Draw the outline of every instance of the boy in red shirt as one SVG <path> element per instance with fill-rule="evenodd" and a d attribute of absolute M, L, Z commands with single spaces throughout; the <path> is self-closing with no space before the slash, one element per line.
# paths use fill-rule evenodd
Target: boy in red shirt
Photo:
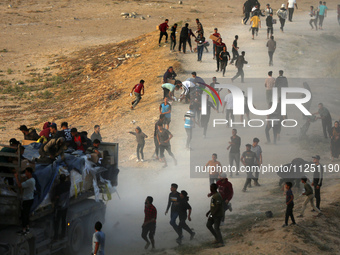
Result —
<path fill-rule="evenodd" d="M 157 210 L 152 203 L 153 203 L 153 198 L 150 196 L 148 196 L 145 201 L 145 207 L 144 211 L 145 215 L 144 222 L 142 226 L 142 237 L 146 242 L 146 244 L 144 248 L 147 249 L 150 245 L 151 241 L 152 249 L 156 248 L 155 247 L 155 243 L 154 238 L 156 227 Z M 147 237 L 148 233 L 150 235 L 149 236 L 150 242 Z"/>
<path fill-rule="evenodd" d="M 76 128 L 72 128 L 71 131 L 71 133 L 73 141 L 73 146 L 75 150 L 80 150 L 84 152 L 85 154 L 85 149 L 86 141 L 78 132 Z"/>
<path fill-rule="evenodd" d="M 138 104 L 142 97 L 140 96 L 144 95 L 144 82 L 145 82 L 144 80 L 140 80 L 140 83 L 136 84 L 131 91 L 130 95 L 132 96 L 132 93 L 133 91 L 136 98 L 132 103 L 131 109 L 135 109 L 133 108 Z"/>
<path fill-rule="evenodd" d="M 159 25 L 160 34 L 159 41 L 159 47 L 163 36 L 164 34 L 166 38 L 166 39 L 165 43 L 167 43 L 168 38 L 167 29 L 169 28 L 168 23 L 168 21 L 170 20 L 166 19 L 165 22 Z"/>
<path fill-rule="evenodd" d="M 233 189 L 232 185 L 228 180 L 226 173 L 222 173 L 221 176 L 221 177 L 216 183 L 218 187 L 218 190 L 222 197 L 223 201 L 223 206 L 224 214 L 228 210 L 232 211 L 232 206 L 230 202 L 233 196 Z M 222 225 L 224 224 L 225 216 L 225 214 L 222 218 L 221 221 Z M 208 196 L 209 197 L 213 194 L 209 193 Z"/>

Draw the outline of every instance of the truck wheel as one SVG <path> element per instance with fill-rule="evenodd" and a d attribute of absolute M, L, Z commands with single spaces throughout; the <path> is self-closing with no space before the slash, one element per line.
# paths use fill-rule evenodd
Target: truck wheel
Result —
<path fill-rule="evenodd" d="M 68 233 L 68 242 L 67 253 L 73 255 L 78 253 L 81 248 L 83 244 L 84 235 L 84 231 L 83 222 L 79 219 L 77 219 L 72 222 L 71 221 L 70 229 Z"/>
<path fill-rule="evenodd" d="M 91 240 L 92 236 L 94 232 L 94 227 L 96 222 L 99 221 L 103 224 L 104 222 L 104 218 L 102 213 L 98 211 L 95 212 L 95 213 L 87 217 L 87 228 L 86 233 L 85 235 L 86 239 Z"/>
<path fill-rule="evenodd" d="M 28 242 L 26 240 L 25 242 L 19 245 L 18 247 L 17 254 L 20 255 L 30 255 L 30 251 Z"/>

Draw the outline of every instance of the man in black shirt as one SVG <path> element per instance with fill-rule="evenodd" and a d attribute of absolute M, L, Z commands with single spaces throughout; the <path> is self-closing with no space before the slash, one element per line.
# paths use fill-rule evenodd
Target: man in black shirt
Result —
<path fill-rule="evenodd" d="M 66 220 L 67 212 L 69 204 L 70 189 L 71 183 L 69 180 L 66 180 L 66 176 L 62 173 L 60 176 L 60 183 L 55 187 L 54 198 L 53 196 L 54 206 L 54 240 L 58 240 L 60 222 L 61 220 L 61 227 L 62 231 L 61 234 L 61 238 L 64 238 L 66 233 Z"/>
<path fill-rule="evenodd" d="M 165 212 L 165 216 L 168 212 L 171 205 L 170 222 L 170 224 L 179 236 L 180 236 L 180 234 L 176 220 L 179 215 L 179 211 L 178 209 L 180 198 L 180 194 L 181 193 L 177 192 L 178 185 L 174 183 L 172 183 L 170 189 L 171 191 L 169 195 L 167 207 Z"/>
<path fill-rule="evenodd" d="M 163 77 L 163 83 L 169 83 L 172 79 L 174 82 L 176 75 L 177 77 L 177 75 L 173 69 L 173 68 L 171 65 L 164 74 Z"/>
<path fill-rule="evenodd" d="M 184 55 L 186 52 L 186 44 L 188 40 L 189 34 L 188 23 L 186 23 L 184 27 L 182 29 L 180 35 L 179 49 L 178 49 L 180 53 L 181 49 L 181 48 L 183 44 L 183 51 Z"/>
<path fill-rule="evenodd" d="M 313 175 L 313 180 L 312 185 L 314 188 L 314 192 L 316 200 L 316 206 L 320 211 L 320 201 L 321 203 L 320 190 L 322 185 L 323 179 L 323 174 L 324 170 L 322 165 L 319 163 L 320 157 L 321 156 L 317 155 L 312 157 L 313 158 L 313 162 L 315 165 L 315 171 Z"/>
<path fill-rule="evenodd" d="M 159 160 L 159 143 L 157 138 L 158 126 L 159 125 L 163 125 L 163 121 L 165 117 L 165 115 L 164 114 L 160 114 L 159 120 L 155 123 L 154 132 L 154 138 L 155 150 L 154 155 L 156 156 L 156 160 Z"/>
<path fill-rule="evenodd" d="M 255 152 L 251 151 L 251 144 L 246 144 L 246 151 L 244 152 L 243 153 L 241 157 L 241 161 L 245 167 L 247 176 L 246 181 L 242 190 L 244 193 L 249 185 L 251 188 L 251 180 L 255 178 L 254 177 L 252 173 L 254 171 L 256 171 L 256 162 L 258 166 L 260 164 Z"/>
<path fill-rule="evenodd" d="M 203 127 L 203 137 L 206 138 L 206 134 L 209 121 L 210 117 L 211 109 L 212 108 L 217 111 L 214 104 L 209 100 L 209 95 L 206 95 L 207 99 L 207 110 L 206 115 L 201 115 L 200 119 L 201 121 L 201 127 Z"/>
<path fill-rule="evenodd" d="M 252 3 L 248 0 L 244 3 L 243 8 L 243 12 L 245 16 L 243 20 L 242 21 L 242 22 L 245 26 L 248 20 L 249 20 L 250 14 L 252 8 L 251 4 Z"/>
<path fill-rule="evenodd" d="M 321 119 L 322 121 L 323 133 L 325 138 L 327 138 L 327 131 L 330 138 L 331 137 L 332 119 L 332 118 L 329 111 L 326 107 L 324 107 L 322 103 L 319 103 L 318 106 L 319 109 L 318 112 L 312 114 L 314 115 L 318 114 L 321 116 L 316 119 Z"/>
<path fill-rule="evenodd" d="M 164 151 L 167 150 L 168 154 L 173 158 L 175 166 L 176 164 L 177 166 L 177 160 L 176 160 L 174 155 L 171 150 L 170 140 L 173 136 L 168 129 L 164 129 L 162 124 L 158 123 L 157 139 L 159 143 L 160 151 L 160 160 L 164 162 L 165 163 L 163 167 L 163 168 L 167 167 L 167 162 L 164 155 Z"/>
<path fill-rule="evenodd" d="M 230 61 L 230 55 L 226 48 L 225 44 L 223 48 L 223 49 L 220 53 L 218 57 L 220 58 L 221 66 L 221 70 L 223 74 L 223 78 L 225 75 L 225 73 L 228 62 L 229 59 Z"/>
<path fill-rule="evenodd" d="M 243 68 L 244 64 L 248 64 L 249 63 L 245 60 L 244 56 L 245 58 L 245 51 L 242 51 L 241 54 L 236 61 L 235 66 L 238 70 L 237 74 L 232 78 L 231 79 L 232 83 L 237 77 L 241 76 L 241 83 L 244 83 L 244 75 Z"/>
<path fill-rule="evenodd" d="M 19 129 L 24 135 L 24 140 L 33 140 L 35 141 L 39 139 L 41 137 L 35 132 L 37 131 L 33 128 L 29 128 L 29 130 L 26 125 L 21 125 L 19 128 Z"/>
<path fill-rule="evenodd" d="M 275 83 L 275 87 L 277 88 L 279 100 L 281 99 L 281 88 L 284 87 L 288 87 L 288 81 L 286 77 L 284 76 L 283 75 L 284 71 L 283 70 L 279 70 L 279 76 L 276 78 Z"/>
<path fill-rule="evenodd" d="M 232 135 L 230 139 L 229 145 L 227 148 L 228 151 L 230 148 L 229 155 L 229 164 L 232 168 L 233 167 L 233 163 L 235 160 L 236 168 L 236 175 L 239 175 L 240 157 L 240 149 L 241 139 L 237 134 L 237 130 L 235 129 L 232 130 Z M 230 177 L 232 177 L 232 175 L 233 171 L 230 172 Z"/>
<path fill-rule="evenodd" d="M 273 13 L 269 14 L 269 17 L 268 15 L 266 19 L 267 31 L 267 39 L 269 39 L 269 33 L 271 37 L 273 34 L 273 14 L 271 14 Z"/>
<path fill-rule="evenodd" d="M 219 57 L 221 52 L 222 52 L 223 48 L 223 47 L 227 46 L 222 42 L 222 38 L 218 38 L 218 39 L 215 45 L 215 51 L 216 59 L 217 67 L 216 71 L 217 73 L 220 69 L 220 61 L 221 61 Z"/>
<path fill-rule="evenodd" d="M 240 48 L 237 46 L 238 36 L 239 35 L 235 35 L 235 40 L 233 41 L 232 48 L 233 57 L 230 63 L 231 64 L 233 64 L 236 59 L 237 61 L 237 59 L 239 56 L 238 49 Z"/>
<path fill-rule="evenodd" d="M 176 41 L 176 33 L 177 25 L 176 23 L 172 26 L 171 30 L 170 39 L 171 39 L 170 48 L 170 52 L 175 51 Z"/>
<path fill-rule="evenodd" d="M 217 78 L 215 77 L 212 78 L 212 83 L 210 83 L 210 86 L 216 90 L 219 96 L 220 94 L 220 93 L 222 89 L 223 88 L 215 88 L 216 83 L 217 84 L 221 84 L 217 82 Z M 220 103 L 218 101 L 217 103 L 217 114 L 219 111 L 219 107 Z"/>
<path fill-rule="evenodd" d="M 71 129 L 68 128 L 68 123 L 66 122 L 62 122 L 61 124 L 61 128 L 62 130 L 57 132 L 60 132 L 61 135 L 59 135 L 65 138 L 65 140 L 66 146 L 69 147 L 71 145 L 72 141 Z M 101 138 L 100 136 L 100 140 L 101 142 Z M 92 140 L 92 135 L 91 138 Z"/>
<path fill-rule="evenodd" d="M 62 133 L 58 133 L 57 126 L 57 124 L 55 123 L 51 123 L 49 126 L 50 132 L 48 140 L 52 139 L 56 139 L 60 137 L 62 137 L 61 134 Z"/>

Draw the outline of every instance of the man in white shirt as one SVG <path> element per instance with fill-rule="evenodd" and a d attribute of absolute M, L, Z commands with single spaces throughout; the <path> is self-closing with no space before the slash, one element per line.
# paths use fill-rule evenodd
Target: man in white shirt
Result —
<path fill-rule="evenodd" d="M 32 176 L 33 172 L 33 169 L 29 167 L 25 168 L 25 173 L 26 179 L 22 178 L 20 181 L 18 175 L 16 172 L 15 176 L 18 187 L 22 190 L 22 209 L 21 213 L 22 223 L 22 231 L 18 232 L 18 234 L 25 235 L 30 232 L 29 231 L 29 218 L 31 206 L 33 205 L 34 197 L 35 184 L 35 180 Z"/>
<path fill-rule="evenodd" d="M 189 103 L 190 97 L 190 93 L 191 93 L 195 90 L 193 90 L 195 86 L 195 84 L 193 82 L 189 81 L 184 81 L 183 83 L 182 81 L 182 86 L 183 90 L 180 96 L 180 100 L 181 102 L 184 98 L 185 99 L 185 103 Z"/>
<path fill-rule="evenodd" d="M 228 90 L 228 94 L 225 96 L 223 108 L 222 113 L 224 113 L 224 109 L 226 108 L 226 120 L 228 121 L 227 126 L 228 128 L 229 120 L 229 115 L 232 121 L 234 121 L 233 108 L 233 98 L 232 94 L 230 90 Z"/>
<path fill-rule="evenodd" d="M 297 10 L 298 8 L 298 7 L 296 3 L 296 0 L 288 0 L 287 6 L 289 14 L 289 18 L 288 18 L 291 23 L 292 21 L 292 19 L 294 11 L 294 8 L 295 6 Z"/>
<path fill-rule="evenodd" d="M 272 71 L 269 71 L 268 73 L 268 77 L 265 81 L 266 96 L 266 100 L 268 105 L 273 101 L 272 98 L 272 90 L 275 85 L 275 78 L 272 77 Z"/>
<path fill-rule="evenodd" d="M 265 14 L 266 12 L 266 17 L 267 17 L 271 14 L 273 14 L 273 10 L 270 6 L 270 4 L 267 4 L 266 7 Z"/>
<path fill-rule="evenodd" d="M 102 227 L 101 221 L 100 223 L 99 221 L 95 223 L 95 233 L 93 234 L 92 245 L 92 254 L 95 255 L 105 255 L 104 251 L 105 245 L 105 234 L 101 231 Z"/>

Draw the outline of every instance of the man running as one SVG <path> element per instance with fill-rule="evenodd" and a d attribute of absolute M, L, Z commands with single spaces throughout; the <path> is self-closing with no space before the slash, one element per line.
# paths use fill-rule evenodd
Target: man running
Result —
<path fill-rule="evenodd" d="M 228 63 L 228 59 L 230 62 L 230 55 L 226 48 L 225 44 L 223 47 L 223 50 L 220 52 L 219 57 L 221 65 L 221 70 L 224 78 L 226 69 Z"/>
<path fill-rule="evenodd" d="M 179 210 L 180 194 L 181 193 L 177 192 L 178 186 L 176 183 L 172 183 L 171 186 L 168 201 L 167 207 L 165 212 L 165 216 L 167 214 L 171 206 L 170 220 L 170 224 L 178 235 L 180 236 L 179 228 L 177 224 L 176 225 L 176 220 L 179 215 Z"/>
<path fill-rule="evenodd" d="M 167 162 L 164 155 L 164 151 L 167 150 L 168 154 L 173 158 L 175 166 L 176 164 L 177 166 L 177 160 L 176 160 L 174 155 L 171 150 L 170 139 L 174 136 L 166 129 L 164 129 L 162 124 L 160 122 L 158 125 L 157 139 L 159 143 L 160 147 L 160 160 L 165 163 L 163 167 L 163 168 L 167 167 Z"/>
<path fill-rule="evenodd" d="M 235 160 L 236 170 L 236 175 L 239 175 L 240 159 L 240 151 L 241 139 L 237 134 L 237 130 L 235 129 L 232 130 L 232 135 L 230 138 L 229 147 L 228 145 L 227 150 L 231 150 L 229 152 L 229 164 L 233 169 L 233 163 Z M 232 177 L 234 171 L 231 171 L 230 173 L 230 177 Z"/>
<path fill-rule="evenodd" d="M 255 166 L 257 166 L 255 174 L 254 183 L 255 186 L 261 186 L 258 182 L 260 170 L 260 168 L 262 164 L 262 148 L 257 144 L 261 141 L 257 138 L 254 138 L 253 141 L 253 143 L 251 147 L 251 151 L 255 153 L 257 158 L 259 162 L 260 163 Z"/>
<path fill-rule="evenodd" d="M 223 209 L 224 213 L 222 218 L 221 221 L 221 225 L 224 225 L 225 217 L 225 213 L 228 209 L 231 213 L 232 209 L 232 206 L 230 202 L 232 198 L 234 193 L 232 184 L 228 181 L 227 174 L 222 172 L 221 177 L 217 182 L 216 184 L 217 184 L 220 195 L 221 194 L 223 201 Z"/>
<path fill-rule="evenodd" d="M 189 106 L 189 111 L 187 111 L 184 117 L 184 121 L 185 121 L 184 127 L 186 131 L 187 134 L 186 149 L 190 150 L 190 144 L 192 137 L 192 129 L 194 128 L 195 124 L 195 114 L 193 110 L 194 106 L 192 105 Z"/>
<path fill-rule="evenodd" d="M 235 60 L 237 60 L 239 56 L 238 50 L 239 48 L 237 45 L 238 39 L 238 35 L 235 35 L 235 38 L 232 45 L 232 49 L 233 57 L 230 63 L 231 64 L 233 64 Z"/>
<path fill-rule="evenodd" d="M 216 42 L 214 39 L 213 41 L 213 59 L 215 59 L 216 55 L 215 53 L 216 49 L 217 39 Z M 213 36 L 217 37 L 215 38 L 220 38 L 221 36 L 219 32 L 218 34 L 218 29 L 216 28 L 214 28 L 214 31 Z"/>
<path fill-rule="evenodd" d="M 243 68 L 244 64 L 248 64 L 249 63 L 245 60 L 244 56 L 245 58 L 245 51 L 242 51 L 241 54 L 236 61 L 235 66 L 238 70 L 236 75 L 232 78 L 231 77 L 231 82 L 232 82 L 237 78 L 240 76 L 241 76 L 241 83 L 244 83 L 244 73 Z"/>
<path fill-rule="evenodd" d="M 146 244 L 144 248 L 147 250 L 150 245 L 151 241 L 152 249 L 156 248 L 155 247 L 155 243 L 154 238 L 156 228 L 157 210 L 154 206 L 153 203 L 153 198 L 150 196 L 148 196 L 145 201 L 145 207 L 144 211 L 145 215 L 144 222 L 142 226 L 142 235 L 141 233 L 142 238 L 146 241 Z M 149 236 L 150 242 L 147 237 L 148 233 L 150 235 Z"/>
<path fill-rule="evenodd" d="M 218 187 L 216 183 L 212 183 L 210 186 L 210 190 L 212 195 L 210 205 L 210 210 L 206 213 L 206 217 L 208 217 L 208 220 L 206 225 L 207 227 L 215 238 L 215 241 L 212 243 L 217 245 L 217 247 L 223 247 L 224 243 L 220 229 L 221 220 L 223 216 L 223 199 L 221 195 L 217 190 Z"/>
<path fill-rule="evenodd" d="M 241 161 L 244 166 L 246 170 L 247 176 L 246 181 L 242 190 L 244 192 L 246 192 L 248 186 L 251 187 L 251 180 L 255 178 L 254 177 L 252 173 L 254 169 L 253 168 L 255 164 L 260 165 L 259 162 L 259 161 L 255 153 L 251 151 L 251 144 L 246 144 L 246 151 L 244 152 L 243 153 L 241 157 Z"/>
<path fill-rule="evenodd" d="M 159 39 L 159 48 L 161 45 L 161 41 L 163 36 L 165 36 L 165 43 L 167 43 L 168 38 L 167 29 L 169 28 L 168 23 L 168 21 L 170 20 L 166 19 L 165 22 L 159 25 L 160 34 Z"/>
<path fill-rule="evenodd" d="M 176 23 L 171 27 L 171 31 L 170 38 L 171 39 L 170 46 L 170 52 L 171 52 L 175 51 L 176 41 L 176 33 L 177 25 Z"/>
<path fill-rule="evenodd" d="M 220 162 L 218 161 L 217 160 L 217 155 L 218 154 L 214 153 L 212 155 L 212 160 L 209 160 L 205 167 L 208 168 L 209 172 L 209 180 L 210 184 L 215 183 L 216 183 L 219 177 L 220 172 L 218 168 L 220 168 L 222 167 Z"/>
<path fill-rule="evenodd" d="M 158 124 L 164 125 L 163 124 L 163 123 L 165 116 L 164 114 L 161 114 L 158 121 L 155 123 L 154 134 L 154 138 L 155 150 L 154 154 L 156 158 L 156 160 L 159 160 L 159 143 L 157 138 Z"/>
<path fill-rule="evenodd" d="M 144 94 L 144 85 L 145 81 L 144 80 L 140 80 L 139 84 L 136 84 L 132 89 L 130 93 L 131 97 L 132 96 L 132 92 L 134 92 L 135 97 L 136 97 L 134 101 L 132 103 L 131 109 L 133 110 L 137 105 L 141 99 Z"/>

